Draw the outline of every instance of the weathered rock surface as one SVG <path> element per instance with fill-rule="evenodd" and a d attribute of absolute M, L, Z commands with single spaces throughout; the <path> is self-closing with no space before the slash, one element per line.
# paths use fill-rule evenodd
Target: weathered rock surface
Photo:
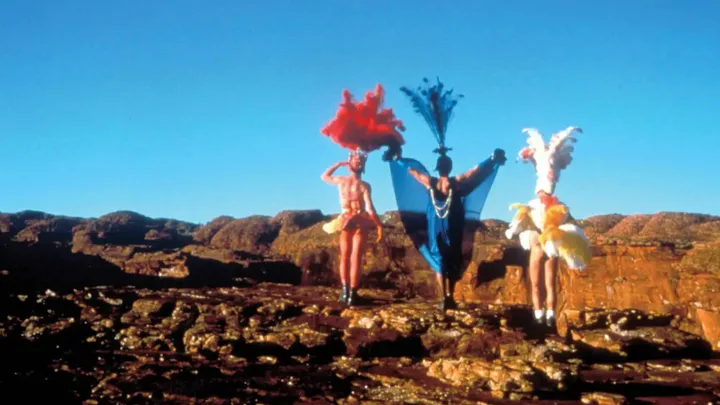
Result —
<path fill-rule="evenodd" d="M 710 346 L 701 338 L 678 329 L 671 316 L 658 318 L 636 311 L 592 311 L 564 314 L 570 332 L 564 337 L 531 327 L 529 309 L 521 307 L 469 303 L 443 315 L 425 300 L 398 300 L 382 290 L 361 290 L 366 305 L 349 309 L 335 302 L 336 289 L 260 283 L 251 287 L 185 288 L 148 289 L 88 287 L 61 294 L 50 290 L 41 293 L 4 295 L 0 301 L 3 316 L 0 322 L 0 387 L 5 395 L 17 394 L 30 403 L 51 399 L 65 403 L 116 403 L 120 404 L 185 403 L 239 404 L 252 403 L 498 403 L 537 400 L 541 403 L 665 403 L 710 402 L 720 400 L 720 360 L 713 359 Z"/>
<path fill-rule="evenodd" d="M 720 388 L 715 351 L 720 349 L 720 217 L 681 213 L 596 216 L 579 221 L 593 241 L 594 260 L 583 274 L 559 270 L 558 334 L 548 335 L 530 328 L 529 293 L 526 271 L 527 255 L 515 242 L 504 239 L 505 221 L 487 220 L 473 229 L 466 255 L 468 266 L 455 292 L 462 308 L 444 315 L 434 309 L 435 278 L 413 246 L 395 212 L 384 215 L 386 240 L 369 248 L 362 278 L 366 304 L 349 310 L 335 303 L 337 279 L 338 240 L 320 229 L 330 217 L 318 211 L 283 212 L 274 217 L 219 218 L 203 226 L 124 211 L 93 219 L 58 217 L 32 210 L 14 214 L 0 214 L 0 353 L 0 387 L 6 392 L 22 392 L 26 400 L 45 398 L 82 403 L 500 403 L 538 399 L 540 403 L 705 403 L 716 401 Z"/>

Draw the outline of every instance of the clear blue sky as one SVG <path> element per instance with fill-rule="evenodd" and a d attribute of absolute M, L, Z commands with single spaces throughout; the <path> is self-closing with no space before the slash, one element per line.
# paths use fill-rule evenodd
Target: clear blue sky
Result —
<path fill-rule="evenodd" d="M 0 0 L 0 174 L 2 181 L 0 212 L 32 209 L 73 216 L 97 216 L 116 210 L 132 210 L 148 215 L 204 222 L 220 215 L 274 214 L 280 210 L 320 208 L 327 213 L 338 212 L 337 192 L 318 178 L 325 168 L 347 155 L 318 132 L 333 115 L 345 87 L 358 96 L 382 82 L 388 92 L 386 102 L 407 125 L 405 154 L 432 165 L 434 142 L 428 128 L 397 89 L 436 75 L 465 95 L 447 134 L 457 172 L 485 159 L 496 146 L 506 150 L 510 158 L 498 176 L 482 216 L 509 220 L 508 203 L 531 199 L 535 178 L 532 168 L 513 159 L 526 140 L 520 129 L 537 126 L 546 136 L 569 125 L 583 126 L 572 165 L 564 173 L 556 191 L 578 218 L 596 214 L 680 211 L 719 214 L 720 86 L 720 1 L 463 1 L 449 2 L 406 0 L 380 1 L 192 1 Z M 378 210 L 395 210 L 388 168 L 377 153 L 369 157 L 366 178 L 372 185 Z"/>

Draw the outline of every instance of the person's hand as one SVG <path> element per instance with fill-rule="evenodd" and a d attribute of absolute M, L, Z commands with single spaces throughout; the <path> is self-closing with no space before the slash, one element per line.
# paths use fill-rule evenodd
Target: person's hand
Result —
<path fill-rule="evenodd" d="M 339 166 L 349 166 L 349 162 L 345 161 L 341 161 L 336 164 Z"/>
<path fill-rule="evenodd" d="M 377 228 L 377 236 L 376 243 L 379 243 L 383 238 L 383 229 L 382 225 L 378 225 Z"/>
<path fill-rule="evenodd" d="M 505 155 L 505 151 L 502 149 L 495 149 L 494 153 L 493 154 L 493 160 L 497 162 L 501 165 L 505 165 L 504 164 L 507 160 L 507 159 Z"/>
<path fill-rule="evenodd" d="M 384 152 L 382 157 L 383 161 L 389 162 L 400 159 L 402 156 L 402 148 L 396 141 L 388 145 L 388 149 Z"/>
<path fill-rule="evenodd" d="M 582 270 L 581 270 L 577 268 L 572 268 L 568 267 L 568 271 L 569 275 L 573 278 L 580 277 L 582 276 Z"/>

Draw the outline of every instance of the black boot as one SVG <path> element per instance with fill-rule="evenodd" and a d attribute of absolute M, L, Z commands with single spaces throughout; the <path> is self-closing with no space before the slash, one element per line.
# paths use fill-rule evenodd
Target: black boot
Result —
<path fill-rule="evenodd" d="M 554 316 L 548 317 L 546 315 L 545 321 L 545 325 L 550 331 L 554 331 L 556 326 L 555 322 L 555 318 Z"/>
<path fill-rule="evenodd" d="M 444 296 L 438 305 L 438 307 L 441 311 L 452 310 L 457 309 L 457 304 L 452 296 Z"/>
<path fill-rule="evenodd" d="M 341 294 L 338 300 L 338 302 L 345 303 L 347 303 L 348 299 L 348 285 L 346 284 L 344 284 L 342 288 Z"/>
<path fill-rule="evenodd" d="M 359 300 L 359 296 L 357 292 L 356 288 L 350 288 L 349 291 L 347 301 L 347 305 L 350 306 L 357 305 Z"/>

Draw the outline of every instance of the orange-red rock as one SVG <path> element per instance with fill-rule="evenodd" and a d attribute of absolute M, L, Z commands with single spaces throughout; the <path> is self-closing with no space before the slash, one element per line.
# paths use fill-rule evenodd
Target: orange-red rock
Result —
<path fill-rule="evenodd" d="M 13 277 L 33 277 L 52 268 L 46 262 L 34 260 L 43 257 L 55 257 L 59 267 L 66 263 L 80 274 L 93 274 L 93 281 L 112 268 L 136 274 L 160 275 L 162 269 L 177 269 L 175 261 L 184 262 L 192 275 L 207 272 L 217 279 L 269 275 L 276 279 L 289 271 L 288 281 L 297 279 L 294 273 L 299 270 L 303 284 L 337 286 L 338 239 L 321 231 L 322 223 L 330 218 L 318 211 L 284 211 L 274 217 L 257 216 L 239 219 L 220 217 L 203 226 L 167 219 L 154 219 L 129 211 L 121 211 L 93 219 L 64 218 L 31 211 L 0 215 L 0 237 L 6 247 L 6 256 L 1 259 Z M 685 213 L 658 213 L 626 216 L 616 214 L 595 216 L 579 221 L 593 242 L 594 258 L 586 272 L 572 274 L 561 267 L 559 281 L 558 313 L 590 308 L 631 309 L 683 316 L 687 330 L 703 333 L 710 340 L 716 339 L 711 318 L 720 306 L 720 217 Z M 498 220 L 485 220 L 483 228 L 475 233 L 469 265 L 456 289 L 456 298 L 462 301 L 529 305 L 528 282 L 526 272 L 527 254 L 513 241 L 506 240 L 502 233 L 508 223 Z M 397 296 L 435 298 L 437 294 L 434 276 L 406 235 L 396 212 L 383 215 L 386 226 L 384 241 L 377 245 L 370 241 L 361 282 L 363 286 L 393 290 Z M 20 263 L 36 267 L 30 272 L 21 271 Z M 187 274 L 184 270 L 172 274 Z M 105 270 L 88 270 L 101 267 Z"/>

